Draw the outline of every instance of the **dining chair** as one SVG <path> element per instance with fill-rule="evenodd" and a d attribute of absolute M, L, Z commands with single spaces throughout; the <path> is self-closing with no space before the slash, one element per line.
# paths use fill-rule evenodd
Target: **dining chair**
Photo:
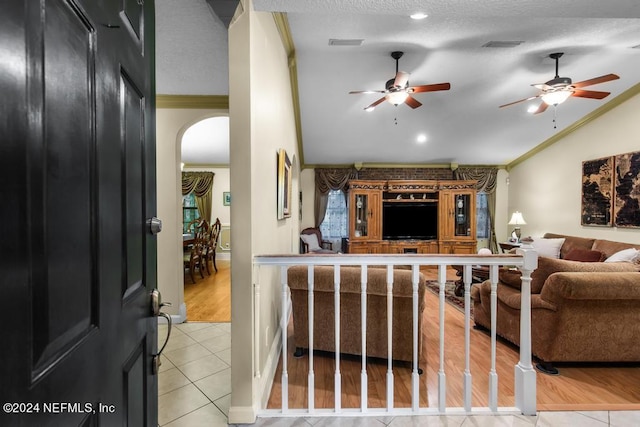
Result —
<path fill-rule="evenodd" d="M 215 222 L 209 229 L 208 237 L 206 246 L 205 251 L 205 264 L 208 274 L 212 274 L 209 268 L 209 261 L 213 266 L 215 272 L 217 272 L 216 259 L 216 250 L 218 243 L 221 230 L 221 223 L 218 217 Z"/>

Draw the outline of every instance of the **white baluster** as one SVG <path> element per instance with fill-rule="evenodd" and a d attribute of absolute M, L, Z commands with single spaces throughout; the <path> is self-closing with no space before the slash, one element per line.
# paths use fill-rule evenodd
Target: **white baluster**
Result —
<path fill-rule="evenodd" d="M 361 265 L 361 341 L 362 346 L 361 350 L 362 358 L 361 381 L 361 411 L 366 413 L 368 404 L 368 390 L 366 364 L 366 347 L 367 339 L 366 341 L 367 326 L 366 322 L 367 316 L 367 265 Z"/>
<path fill-rule="evenodd" d="M 489 375 L 489 410 L 496 412 L 497 410 L 498 379 L 496 369 L 496 334 L 497 312 L 497 292 L 498 270 L 498 266 L 493 264 L 490 269 L 491 295 L 490 293 L 491 309 L 491 367 Z"/>
<path fill-rule="evenodd" d="M 314 412 L 314 406 L 315 402 L 314 395 L 315 390 L 314 375 L 314 363 L 313 351 L 314 345 L 313 343 L 314 337 L 314 266 L 309 264 L 308 269 L 308 309 L 309 317 L 308 321 L 309 331 L 309 361 L 308 384 L 308 409 L 309 413 Z"/>
<path fill-rule="evenodd" d="M 340 361 L 340 325 L 341 327 L 340 318 L 341 313 L 340 302 L 340 265 L 335 264 L 334 267 L 334 319 L 335 333 L 334 331 L 335 339 L 335 362 L 334 385 L 334 400 L 335 412 L 341 412 L 341 384 Z"/>
<path fill-rule="evenodd" d="M 392 332 L 393 330 L 393 266 L 388 264 L 387 269 L 387 327 L 388 367 L 386 379 L 387 379 L 387 385 L 386 389 L 387 393 L 387 411 L 393 411 L 394 389 L 394 377 L 392 368 L 393 352 L 392 344 L 393 340 Z"/>
<path fill-rule="evenodd" d="M 282 285 L 281 321 L 282 341 L 282 376 L 281 380 L 282 394 L 282 412 L 284 413 L 288 412 L 288 380 L 287 363 L 288 341 L 288 325 L 287 312 L 288 294 L 287 271 L 287 266 L 282 266 L 280 274 Z M 259 304 L 256 300 L 256 308 Z"/>
<path fill-rule="evenodd" d="M 538 259 L 537 254 L 531 245 L 532 240 L 529 238 L 522 239 L 523 246 L 516 251 L 524 257 L 524 265 L 522 269 L 521 283 L 521 308 L 520 331 L 520 359 L 515 368 L 515 406 L 525 415 L 536 415 L 536 374 L 531 362 L 531 273 L 538 267 Z"/>
<path fill-rule="evenodd" d="M 439 354 L 440 358 L 439 362 L 438 381 L 438 407 L 440 412 L 444 413 L 446 409 L 446 375 L 444 370 L 445 338 L 445 333 L 444 329 L 445 321 L 445 295 L 446 273 L 446 265 L 439 265 L 438 272 L 439 294 Z"/>
<path fill-rule="evenodd" d="M 418 327 L 419 305 L 418 297 L 419 271 L 419 265 L 415 264 L 412 267 L 413 312 L 413 361 L 412 384 L 412 411 L 417 412 L 419 408 L 419 387 L 418 358 Z"/>
<path fill-rule="evenodd" d="M 472 265 L 465 265 L 464 268 L 463 280 L 464 284 L 465 324 L 465 342 L 464 346 L 465 350 L 465 369 L 463 375 L 463 385 L 464 405 L 465 411 L 471 411 L 472 403 L 472 376 L 470 370 L 470 307 L 471 303 L 470 298 L 470 287 L 472 279 Z"/>

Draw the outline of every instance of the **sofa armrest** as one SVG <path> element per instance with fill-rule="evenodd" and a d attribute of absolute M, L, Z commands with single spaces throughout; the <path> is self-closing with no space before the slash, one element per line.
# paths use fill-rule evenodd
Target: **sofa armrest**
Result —
<path fill-rule="evenodd" d="M 561 301 L 566 299 L 581 300 L 640 300 L 640 273 L 634 272 L 559 272 L 550 275 L 545 282 L 540 295 L 542 299 L 559 306 Z"/>

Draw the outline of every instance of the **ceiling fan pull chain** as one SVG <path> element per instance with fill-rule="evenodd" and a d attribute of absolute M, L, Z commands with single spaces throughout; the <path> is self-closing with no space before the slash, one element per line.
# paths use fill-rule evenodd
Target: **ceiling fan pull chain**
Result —
<path fill-rule="evenodd" d="M 557 129 L 557 124 L 556 120 L 557 116 L 557 105 L 556 103 L 553 107 L 554 114 L 553 119 L 554 129 Z"/>

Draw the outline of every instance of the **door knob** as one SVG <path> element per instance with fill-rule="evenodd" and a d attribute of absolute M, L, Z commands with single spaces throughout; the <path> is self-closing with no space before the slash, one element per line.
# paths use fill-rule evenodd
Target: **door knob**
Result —
<path fill-rule="evenodd" d="M 149 228 L 149 232 L 154 235 L 159 234 L 162 230 L 162 220 L 156 217 L 153 217 L 147 220 L 147 224 Z"/>

